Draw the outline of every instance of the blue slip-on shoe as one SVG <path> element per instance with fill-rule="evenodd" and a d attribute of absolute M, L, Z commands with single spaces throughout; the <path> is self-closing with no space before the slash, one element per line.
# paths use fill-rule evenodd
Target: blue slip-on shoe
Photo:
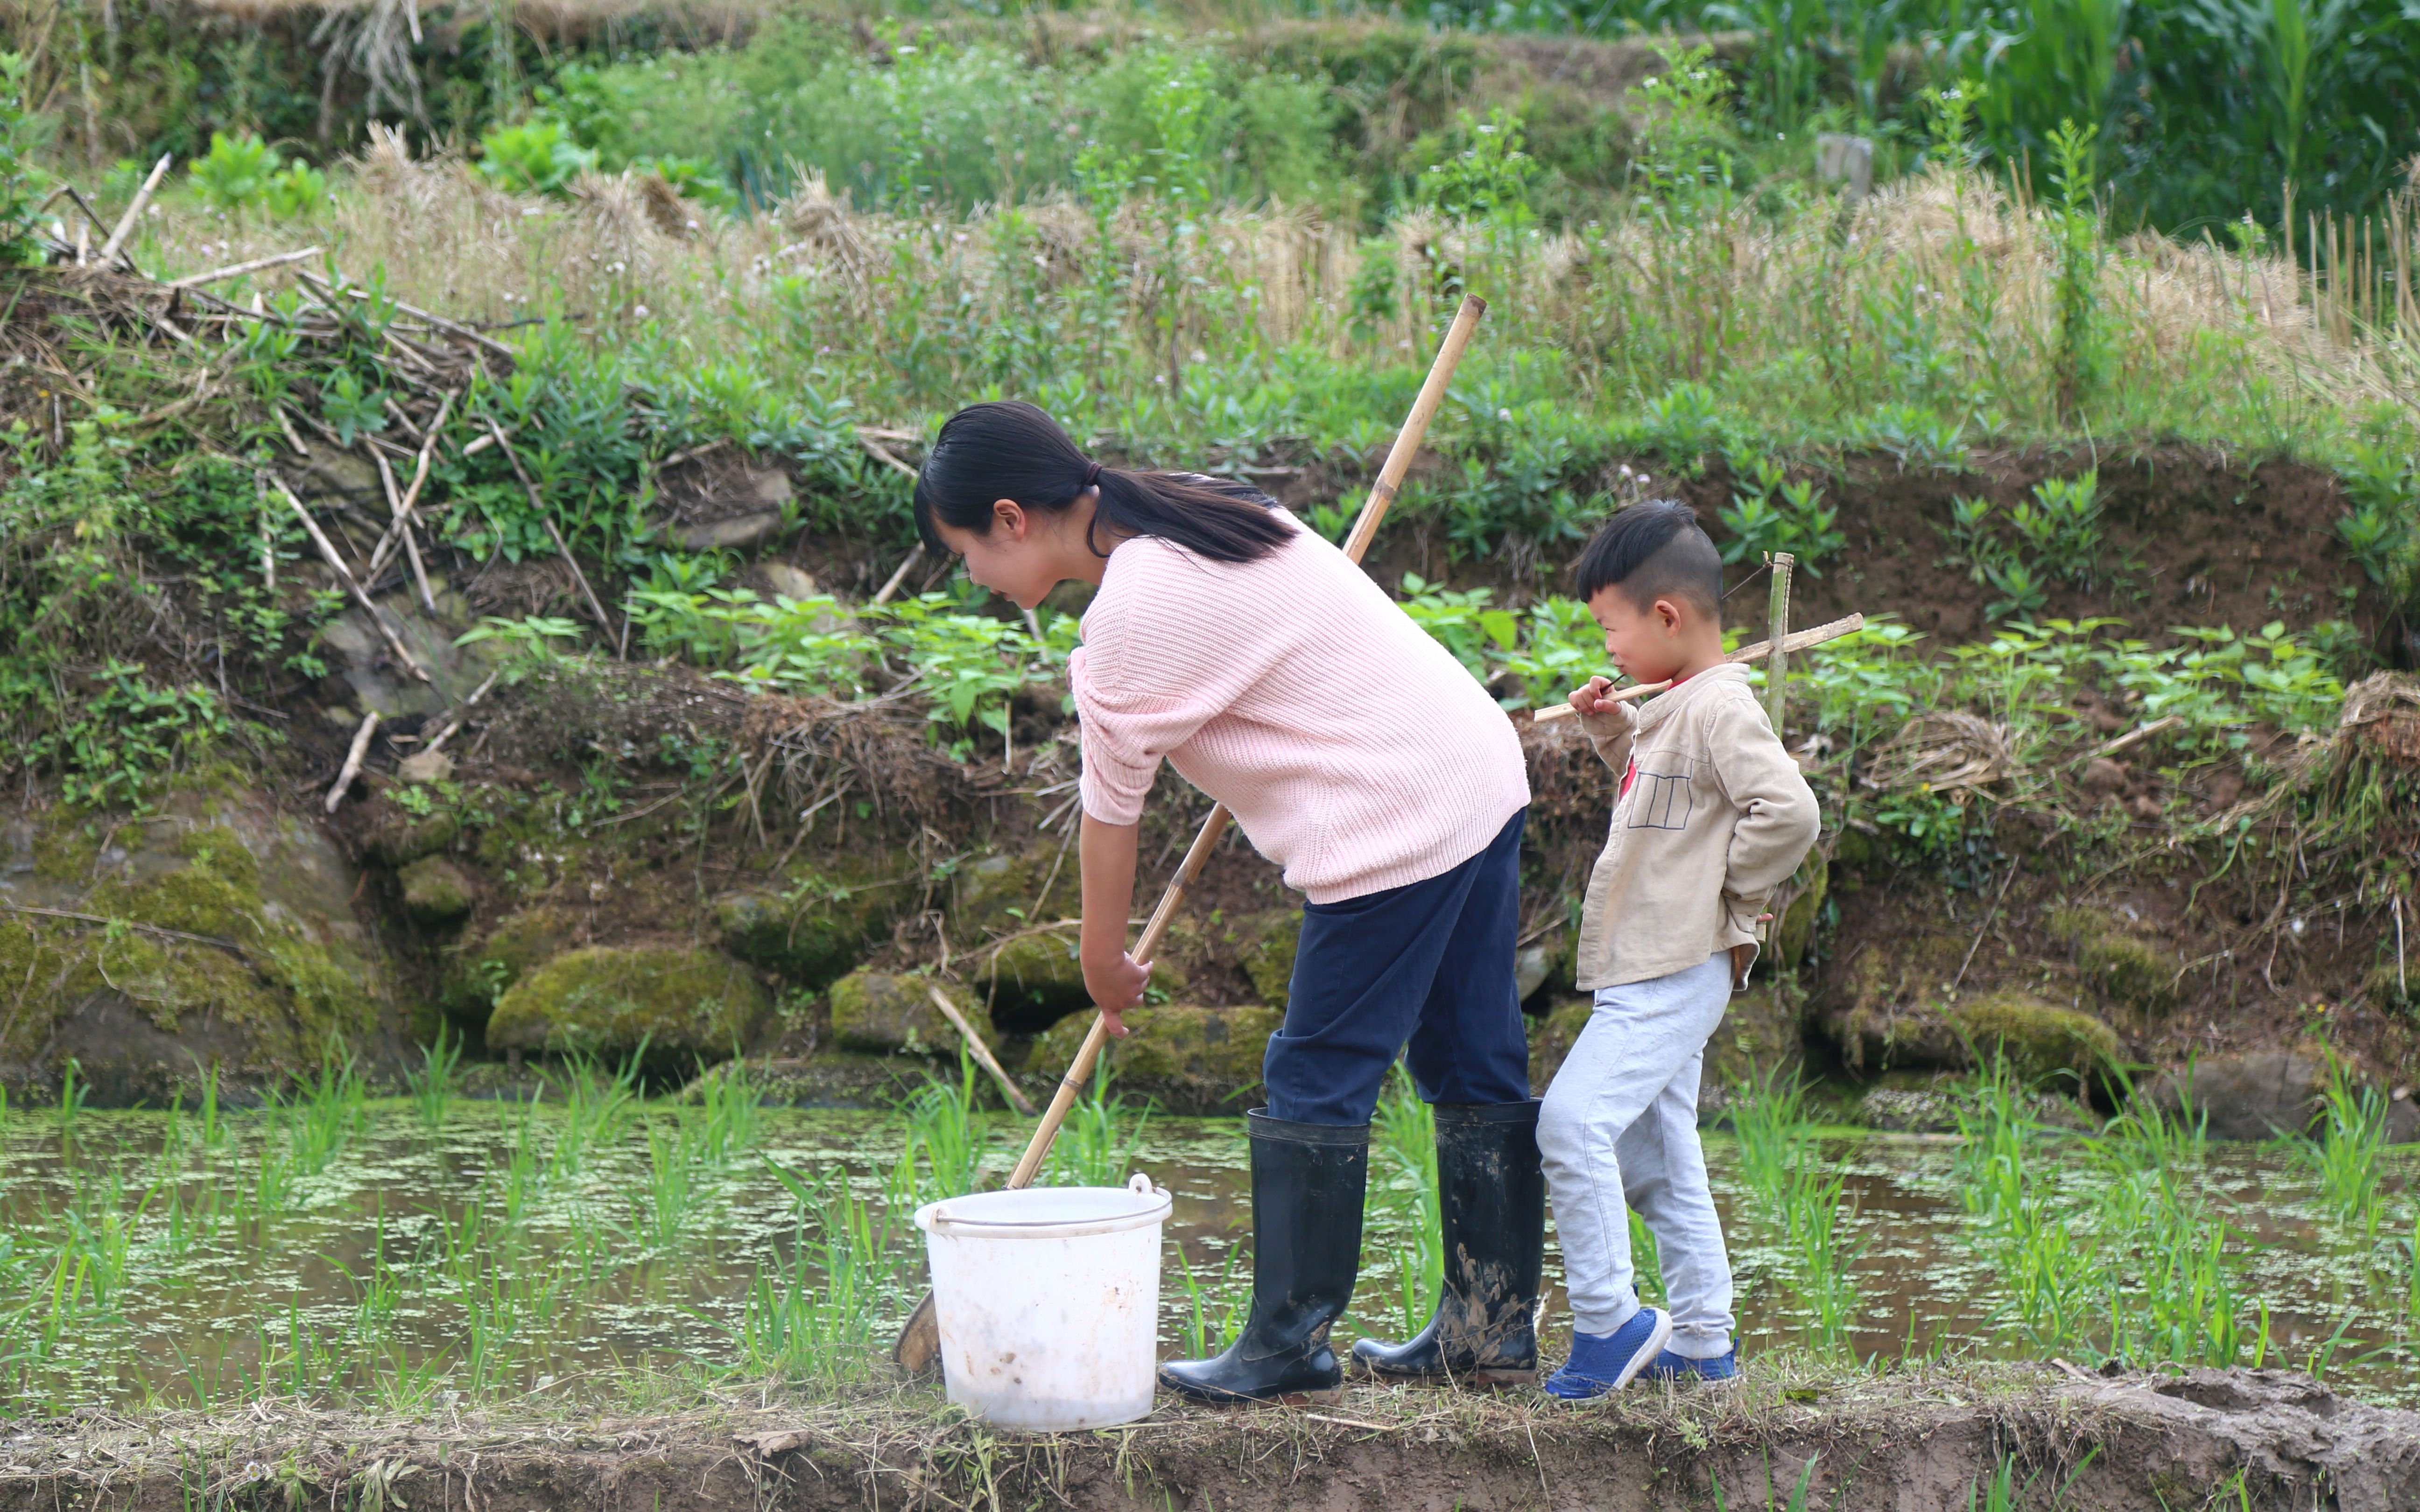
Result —
<path fill-rule="evenodd" d="M 1586 1402 L 1621 1390 L 1660 1354 L 1671 1335 L 1671 1318 L 1661 1309 L 1643 1308 L 1610 1337 L 1575 1334 L 1571 1358 L 1543 1387 L 1549 1395 L 1565 1402 Z"/>
<path fill-rule="evenodd" d="M 1642 1369 L 1641 1374 L 1646 1379 L 1681 1382 L 1730 1383 L 1739 1378 L 1735 1346 L 1721 1355 L 1704 1359 L 1684 1357 L 1666 1349 Z"/>

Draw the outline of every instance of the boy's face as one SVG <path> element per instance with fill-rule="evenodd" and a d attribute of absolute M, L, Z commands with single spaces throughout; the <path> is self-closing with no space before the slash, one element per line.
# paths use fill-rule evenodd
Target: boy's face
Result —
<path fill-rule="evenodd" d="M 1606 651 L 1618 668 L 1634 681 L 1643 683 L 1665 681 L 1680 673 L 1702 638 L 1706 616 L 1682 598 L 1660 596 L 1643 608 L 1617 584 L 1599 589 L 1588 601 L 1589 612 L 1605 631 Z"/>

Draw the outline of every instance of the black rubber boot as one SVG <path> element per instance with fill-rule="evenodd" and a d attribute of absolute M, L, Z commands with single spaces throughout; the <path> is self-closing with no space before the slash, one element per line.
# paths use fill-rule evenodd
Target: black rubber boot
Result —
<path fill-rule="evenodd" d="M 1442 1104 L 1435 1107 L 1444 1261 L 1443 1282 L 1436 1312 L 1425 1329 L 1403 1345 L 1388 1345 L 1367 1337 L 1354 1344 L 1355 1360 L 1379 1379 L 1446 1380 L 1484 1386 L 1528 1383 L 1537 1380 L 1536 1304 L 1540 1294 L 1545 1192 L 1536 1134 L 1540 1103 L 1530 1101 L 1505 1104 Z"/>
<path fill-rule="evenodd" d="M 1357 1276 L 1368 1169 L 1369 1126 L 1340 1127 L 1280 1120 L 1257 1109 L 1249 1113 L 1254 1230 L 1252 1303 L 1242 1335 L 1216 1359 L 1165 1363 L 1158 1373 L 1162 1384 L 1189 1396 L 1212 1402 L 1333 1397 L 1342 1383 L 1342 1369 L 1328 1341 L 1329 1326 L 1346 1310 Z"/>

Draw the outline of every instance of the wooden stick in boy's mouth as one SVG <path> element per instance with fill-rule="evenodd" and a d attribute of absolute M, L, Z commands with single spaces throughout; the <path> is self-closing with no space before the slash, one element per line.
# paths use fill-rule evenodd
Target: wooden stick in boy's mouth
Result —
<path fill-rule="evenodd" d="M 1843 618 L 1785 636 L 1780 642 L 1785 653 L 1792 653 L 1861 630 L 1866 621 L 1861 613 L 1853 613 Z M 1670 686 L 1668 681 L 1623 687 L 1604 696 L 1601 702 L 1621 702 L 1665 690 Z M 1568 702 L 1559 702 L 1533 711 L 1533 723 L 1543 723 L 1575 717 L 1576 713 Z M 1730 655 L 1728 660 L 1734 663 L 1752 662 L 1772 655 L 1775 644 L 1769 640 L 1755 643 Z"/>

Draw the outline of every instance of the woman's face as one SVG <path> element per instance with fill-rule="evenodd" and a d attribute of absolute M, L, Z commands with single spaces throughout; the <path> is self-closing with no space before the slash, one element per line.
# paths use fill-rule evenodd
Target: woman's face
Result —
<path fill-rule="evenodd" d="M 1063 517 L 1055 517 L 1027 511 L 1014 500 L 996 501 L 988 532 L 980 534 L 937 520 L 934 527 L 946 548 L 963 558 L 970 580 L 1015 602 L 1021 609 L 1034 609 L 1062 579 L 1073 575 L 1065 569 Z"/>

